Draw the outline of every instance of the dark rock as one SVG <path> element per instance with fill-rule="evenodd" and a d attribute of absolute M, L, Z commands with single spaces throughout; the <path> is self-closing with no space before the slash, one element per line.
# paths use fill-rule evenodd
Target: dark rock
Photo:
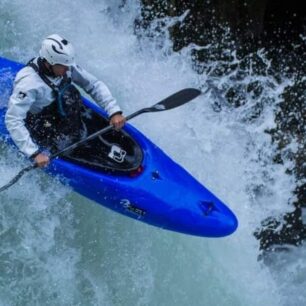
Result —
<path fill-rule="evenodd" d="M 296 187 L 295 191 L 296 199 L 293 203 L 294 211 L 281 217 L 272 216 L 262 222 L 261 227 L 255 231 L 255 235 L 260 241 L 260 249 L 265 250 L 275 250 L 273 246 L 290 244 L 295 245 L 301 244 L 306 237 L 306 228 L 302 221 L 302 208 L 306 206 L 306 148 L 305 144 L 306 134 L 306 76 L 305 57 L 306 17 L 304 5 L 302 1 L 293 0 L 289 2 L 269 0 L 233 0 L 229 1 L 197 0 L 142 0 L 143 5 L 140 18 L 134 23 L 137 35 L 143 35 L 143 29 L 149 29 L 154 22 L 154 28 L 144 34 L 153 36 L 164 31 L 169 31 L 173 44 L 173 50 L 178 51 L 191 43 L 201 46 L 210 46 L 193 52 L 194 68 L 199 74 L 205 73 L 210 75 L 209 85 L 216 102 L 211 106 L 217 111 L 221 111 L 225 107 L 240 108 L 249 103 L 248 99 L 259 100 L 245 117 L 246 122 L 256 119 L 261 115 L 265 103 L 275 103 L 262 97 L 264 86 L 276 86 L 272 84 L 264 85 L 257 81 L 251 82 L 245 86 L 240 83 L 248 75 L 250 64 L 252 67 L 252 74 L 261 76 L 272 75 L 277 83 L 284 77 L 292 79 L 294 83 L 287 87 L 275 115 L 276 129 L 265 131 L 271 135 L 271 142 L 277 145 L 278 151 L 274 158 L 274 162 L 281 164 L 286 160 L 292 160 L 295 166 L 286 171 L 296 178 Z M 216 88 L 214 81 L 225 75 L 230 75 L 234 72 L 234 76 L 230 78 L 230 84 L 223 88 Z M 259 48 L 264 48 L 271 62 L 269 68 L 258 54 Z M 180 16 L 184 14 L 185 18 L 179 18 L 167 28 L 167 18 Z M 209 67 L 210 62 L 218 62 L 217 66 Z M 294 150 L 290 147 L 293 143 L 296 147 Z"/>

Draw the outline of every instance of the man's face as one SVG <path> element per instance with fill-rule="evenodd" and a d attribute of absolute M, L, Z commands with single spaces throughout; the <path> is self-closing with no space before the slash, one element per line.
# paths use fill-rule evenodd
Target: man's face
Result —
<path fill-rule="evenodd" d="M 68 70 L 69 68 L 70 67 L 66 66 L 60 64 L 56 64 L 52 66 L 53 74 L 54 72 L 55 76 L 64 76 Z"/>

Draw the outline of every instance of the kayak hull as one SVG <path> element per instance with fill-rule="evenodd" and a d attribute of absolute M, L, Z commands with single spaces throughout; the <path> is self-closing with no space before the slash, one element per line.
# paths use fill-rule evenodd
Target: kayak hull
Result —
<path fill-rule="evenodd" d="M 123 175 L 118 175 L 93 169 L 59 158 L 53 160 L 45 170 L 51 175 L 56 176 L 64 183 L 72 187 L 75 191 L 96 202 L 119 213 L 155 226 L 165 229 L 187 234 L 206 237 L 223 237 L 231 234 L 237 229 L 238 223 L 237 219 L 231 210 L 219 199 L 166 154 L 139 131 L 127 123 L 124 129 L 139 145 L 143 151 L 143 159 L 140 172 Z M 12 84 L 16 74 L 24 65 L 0 57 L 0 134 L 9 144 L 13 143 L 5 126 L 4 119 L 8 99 L 12 89 Z M 84 104 L 101 115 L 106 115 L 96 104 L 84 99 Z"/>

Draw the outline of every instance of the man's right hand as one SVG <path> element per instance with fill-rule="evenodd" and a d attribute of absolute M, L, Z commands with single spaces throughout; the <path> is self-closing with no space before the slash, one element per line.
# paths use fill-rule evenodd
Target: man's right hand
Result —
<path fill-rule="evenodd" d="M 48 165 L 50 161 L 50 159 L 48 155 L 43 153 L 39 153 L 34 159 L 36 165 L 41 168 L 42 167 L 44 167 Z"/>

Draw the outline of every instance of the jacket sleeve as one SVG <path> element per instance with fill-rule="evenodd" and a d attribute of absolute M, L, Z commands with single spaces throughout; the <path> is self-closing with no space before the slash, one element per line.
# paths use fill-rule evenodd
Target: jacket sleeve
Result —
<path fill-rule="evenodd" d="M 32 140 L 29 132 L 25 126 L 24 120 L 29 109 L 36 99 L 37 94 L 38 94 L 36 89 L 32 89 L 26 90 L 21 86 L 17 85 L 14 90 L 9 100 L 8 108 L 5 116 L 5 120 L 6 126 L 14 142 L 20 150 L 22 152 L 29 157 L 39 150 L 39 148 Z"/>
<path fill-rule="evenodd" d="M 85 92 L 91 96 L 107 113 L 109 117 L 110 117 L 116 113 L 121 112 L 121 110 L 115 99 L 106 85 L 84 69 L 77 65 L 72 67 L 71 73 L 72 81 L 85 90 Z"/>

